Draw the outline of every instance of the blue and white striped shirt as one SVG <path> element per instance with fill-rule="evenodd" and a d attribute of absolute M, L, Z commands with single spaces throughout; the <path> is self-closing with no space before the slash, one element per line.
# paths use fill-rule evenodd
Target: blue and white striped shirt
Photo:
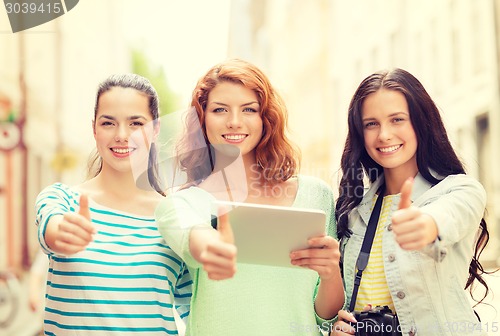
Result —
<path fill-rule="evenodd" d="M 105 207 L 89 200 L 92 221 L 98 230 L 95 238 L 84 251 L 68 256 L 56 255 L 47 245 L 44 239 L 44 233 L 50 216 L 78 211 L 79 205 L 79 193 L 63 184 L 58 183 L 44 189 L 39 195 L 36 202 L 36 223 L 38 227 L 38 236 L 41 246 L 49 256 L 49 271 L 48 276 L 44 325 L 46 335 L 80 335 L 84 334 L 101 335 L 117 334 L 174 335 L 178 334 L 174 316 L 174 306 L 183 319 L 188 317 L 192 282 L 185 264 L 170 248 L 160 234 L 153 216 L 147 217 L 130 214 Z"/>

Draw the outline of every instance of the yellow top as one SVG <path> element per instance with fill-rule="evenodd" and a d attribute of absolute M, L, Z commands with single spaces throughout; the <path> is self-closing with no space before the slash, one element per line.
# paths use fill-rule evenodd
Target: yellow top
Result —
<path fill-rule="evenodd" d="M 371 304 L 373 307 L 378 306 L 388 306 L 394 313 L 395 309 L 386 280 L 384 269 L 382 250 L 382 239 L 384 230 L 391 221 L 391 207 L 395 195 L 389 195 L 384 197 L 381 212 L 378 223 L 367 266 L 363 272 L 355 307 L 355 311 L 362 311 L 367 304 Z M 373 209 L 377 195 L 373 201 L 372 207 Z"/>

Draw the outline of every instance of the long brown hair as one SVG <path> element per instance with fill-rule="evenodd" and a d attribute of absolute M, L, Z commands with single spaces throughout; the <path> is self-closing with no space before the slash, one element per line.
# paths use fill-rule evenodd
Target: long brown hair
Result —
<path fill-rule="evenodd" d="M 349 237 L 351 233 L 348 227 L 348 214 L 362 201 L 364 185 L 363 180 L 365 175 L 373 183 L 383 172 L 383 168 L 370 157 L 365 149 L 362 116 L 362 105 L 367 96 L 383 88 L 400 92 L 405 96 L 409 109 L 411 122 L 414 127 L 418 143 L 416 156 L 418 169 L 423 178 L 433 185 L 442 181 L 433 175 L 432 171 L 443 177 L 456 174 L 465 174 L 465 169 L 452 147 L 438 109 L 434 102 L 418 79 L 405 70 L 396 68 L 390 71 L 385 71 L 372 74 L 361 82 L 353 96 L 348 111 L 348 133 L 341 161 L 342 176 L 339 188 L 339 197 L 337 201 L 335 215 L 337 222 L 338 238 Z M 482 275 L 491 273 L 484 270 L 479 259 L 489 240 L 489 234 L 486 222 L 482 217 L 479 228 L 473 256 L 469 268 L 469 276 L 464 289 L 468 288 L 472 297 L 472 283 L 476 280 L 485 287 L 486 291 L 482 299 L 476 302 L 481 303 L 488 294 L 489 288 Z"/>

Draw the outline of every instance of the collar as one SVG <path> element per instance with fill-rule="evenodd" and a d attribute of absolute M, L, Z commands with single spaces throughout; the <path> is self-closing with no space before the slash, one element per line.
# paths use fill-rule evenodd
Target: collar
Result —
<path fill-rule="evenodd" d="M 367 224 L 369 220 L 371 213 L 371 207 L 373 199 L 377 191 L 381 185 L 385 181 L 383 173 L 371 185 L 364 195 L 362 200 L 358 206 L 357 209 L 364 223 Z M 415 177 L 412 192 L 411 199 L 412 203 L 420 204 L 419 198 L 428 190 L 433 186 L 426 180 L 423 177 L 419 172 Z M 439 178 L 439 177 L 435 172 L 431 171 L 432 175 Z M 399 202 L 399 193 L 396 199 Z"/>

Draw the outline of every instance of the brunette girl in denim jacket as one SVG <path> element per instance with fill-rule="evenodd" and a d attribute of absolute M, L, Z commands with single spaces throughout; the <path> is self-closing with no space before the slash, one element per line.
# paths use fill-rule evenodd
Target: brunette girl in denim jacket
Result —
<path fill-rule="evenodd" d="M 372 74 L 361 82 L 350 103 L 348 114 L 348 134 L 341 162 L 342 174 L 336 211 L 343 264 L 343 271 L 347 308 L 350 303 L 356 271 L 356 263 L 362 244 L 373 205 L 381 186 L 384 199 L 368 264 L 363 274 L 356 301 L 356 311 L 387 305 L 399 318 L 399 332 L 404 335 L 487 335 L 487 324 L 480 323 L 468 301 L 466 290 L 477 279 L 489 291 L 481 275 L 485 273 L 478 259 L 488 240 L 489 234 L 483 217 L 487 196 L 480 183 L 465 174 L 464 168 L 451 145 L 437 107 L 422 85 L 413 75 L 401 69 L 389 71 Z M 355 333 L 356 321 L 355 316 L 343 309 L 339 314 L 339 320 L 333 327 L 332 335 L 351 335 Z M 367 191 L 364 185 L 364 179 L 369 182 Z"/>

